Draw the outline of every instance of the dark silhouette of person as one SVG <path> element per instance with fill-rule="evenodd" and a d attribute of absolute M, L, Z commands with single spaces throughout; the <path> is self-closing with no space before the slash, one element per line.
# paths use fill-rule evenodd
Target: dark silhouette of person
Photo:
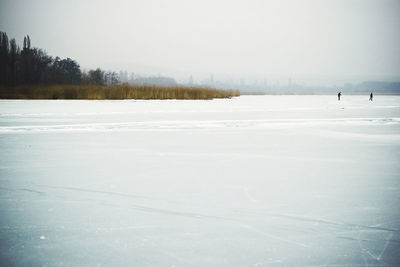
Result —
<path fill-rule="evenodd" d="M 373 93 L 371 92 L 370 94 L 369 101 L 373 101 Z"/>
<path fill-rule="evenodd" d="M 338 95 L 338 101 L 340 101 L 341 96 L 341 92 L 339 92 Z"/>

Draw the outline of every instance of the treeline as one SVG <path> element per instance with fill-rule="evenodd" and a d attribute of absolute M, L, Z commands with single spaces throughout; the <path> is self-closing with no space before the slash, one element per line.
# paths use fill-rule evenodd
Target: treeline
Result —
<path fill-rule="evenodd" d="M 92 70 L 88 72 L 82 72 L 79 65 L 76 61 L 69 58 L 63 59 L 56 57 L 49 56 L 44 50 L 32 47 L 29 35 L 24 38 L 22 49 L 17 44 L 14 38 L 10 40 L 5 32 L 0 32 L 0 85 L 16 86 L 17 85 L 36 85 L 41 84 L 45 85 L 58 84 L 95 84 L 99 85 L 112 84 L 118 84 L 118 75 L 114 72 L 106 72 L 100 69 Z"/>
<path fill-rule="evenodd" d="M 206 99 L 231 97 L 239 95 L 239 91 L 225 90 L 218 90 L 211 88 L 206 88 L 184 87 L 170 82 L 171 86 L 149 85 L 142 84 L 136 85 L 120 84 L 119 77 L 116 72 L 104 71 L 99 68 L 87 72 L 81 71 L 79 64 L 75 61 L 69 58 L 63 59 L 56 57 L 49 56 L 44 50 L 37 48 L 31 47 L 31 40 L 29 36 L 24 37 L 23 45 L 21 49 L 14 39 L 9 40 L 6 32 L 0 32 L 0 98 L 15 99 Z"/>

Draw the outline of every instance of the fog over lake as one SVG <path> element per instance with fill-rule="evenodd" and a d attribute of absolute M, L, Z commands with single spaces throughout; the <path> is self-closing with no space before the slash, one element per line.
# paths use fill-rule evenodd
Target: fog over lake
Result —
<path fill-rule="evenodd" d="M 400 80 L 400 2 L 395 0 L 378 0 L 356 1 L 339 0 L 265 1 L 257 0 L 243 1 L 213 0 L 197 1 L 175 0 L 170 1 L 154 0 L 143 1 L 105 0 L 95 1 L 27 0 L 3 0 L 0 4 L 0 28 L 21 43 L 25 35 L 29 34 L 33 45 L 44 48 L 49 54 L 75 59 L 86 69 L 98 67 L 117 71 L 122 70 L 139 74 L 171 76 L 181 82 L 187 82 L 191 74 L 197 83 L 214 76 L 214 80 L 225 81 L 234 80 L 238 82 L 242 79 L 248 82 L 267 80 L 285 82 L 290 78 L 294 81 L 310 84 L 327 85 L 341 85 L 345 82 L 358 82 L 372 80 Z"/>

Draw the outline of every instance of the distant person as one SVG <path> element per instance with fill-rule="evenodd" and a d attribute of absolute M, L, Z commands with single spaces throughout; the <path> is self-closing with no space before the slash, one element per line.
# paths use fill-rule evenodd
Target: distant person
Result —
<path fill-rule="evenodd" d="M 373 101 L 373 93 L 371 92 L 370 94 L 369 101 Z"/>
<path fill-rule="evenodd" d="M 340 101 L 341 96 L 341 92 L 339 92 L 338 95 L 338 101 Z"/>

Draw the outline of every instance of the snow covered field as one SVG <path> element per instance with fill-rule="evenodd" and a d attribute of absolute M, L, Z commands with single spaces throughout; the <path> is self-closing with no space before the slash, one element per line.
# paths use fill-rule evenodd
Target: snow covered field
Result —
<path fill-rule="evenodd" d="M 368 102 L 368 96 L 345 96 L 339 103 L 334 96 L 243 96 L 238 98 L 207 101 L 6 101 L 0 101 L 0 262 L 1 266 L 259 266 L 400 266 L 400 96 L 375 96 L 374 102 Z"/>

